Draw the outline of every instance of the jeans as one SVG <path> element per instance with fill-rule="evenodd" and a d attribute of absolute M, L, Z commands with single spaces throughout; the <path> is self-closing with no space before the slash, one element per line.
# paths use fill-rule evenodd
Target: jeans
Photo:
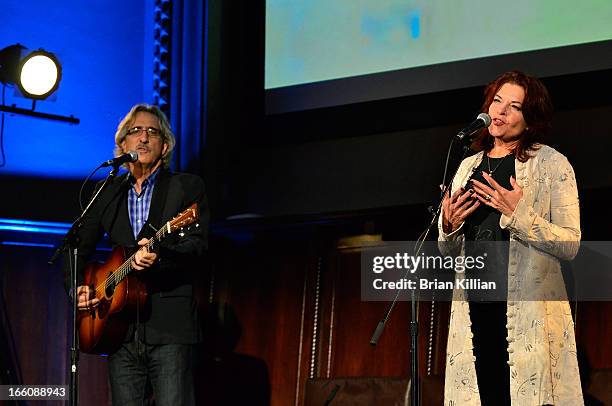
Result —
<path fill-rule="evenodd" d="M 142 406 L 145 401 L 145 391 L 148 378 L 153 388 L 156 406 L 190 406 L 195 405 L 194 389 L 194 372 L 195 346 L 187 344 L 175 344 L 149 345 L 133 340 L 122 345 L 118 351 L 109 356 L 109 372 L 112 396 L 114 406 Z"/>

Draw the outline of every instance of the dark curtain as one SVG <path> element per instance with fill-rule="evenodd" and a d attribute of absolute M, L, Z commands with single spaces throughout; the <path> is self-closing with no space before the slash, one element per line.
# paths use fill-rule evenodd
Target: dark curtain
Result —
<path fill-rule="evenodd" d="M 176 170 L 196 173 L 201 173 L 202 156 L 206 145 L 206 61 L 206 39 L 207 33 L 206 26 L 208 1 L 196 0 L 175 0 L 172 5 L 171 80 L 170 114 L 171 124 L 177 136 L 177 145 L 175 150 L 173 166 Z"/>

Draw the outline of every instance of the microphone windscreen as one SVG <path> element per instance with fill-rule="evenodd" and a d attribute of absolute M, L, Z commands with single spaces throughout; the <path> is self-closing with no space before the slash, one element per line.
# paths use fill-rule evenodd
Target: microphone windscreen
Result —
<path fill-rule="evenodd" d="M 488 127 L 491 123 L 491 117 L 486 113 L 480 113 L 477 118 L 483 121 L 485 125 L 483 126 Z"/>

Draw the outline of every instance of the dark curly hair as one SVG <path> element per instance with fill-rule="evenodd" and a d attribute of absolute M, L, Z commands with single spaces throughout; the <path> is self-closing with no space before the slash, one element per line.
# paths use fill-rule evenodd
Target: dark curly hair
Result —
<path fill-rule="evenodd" d="M 542 82 L 536 78 L 519 71 L 510 71 L 502 74 L 486 86 L 484 93 L 484 102 L 481 108 L 482 112 L 488 113 L 491 104 L 497 92 L 504 84 L 509 83 L 517 85 L 523 88 L 525 95 L 522 105 L 522 111 L 527 127 L 519 139 L 513 155 L 520 161 L 525 162 L 531 157 L 530 152 L 536 151 L 551 128 L 553 109 L 551 100 L 548 91 Z M 472 144 L 472 150 L 489 152 L 492 148 L 494 140 L 486 127 L 477 135 Z"/>

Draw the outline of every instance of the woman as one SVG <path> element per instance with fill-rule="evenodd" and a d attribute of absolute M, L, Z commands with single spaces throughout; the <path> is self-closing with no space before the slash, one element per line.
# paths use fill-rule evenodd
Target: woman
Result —
<path fill-rule="evenodd" d="M 465 254 L 465 242 L 472 240 L 509 241 L 511 247 L 505 251 L 502 259 L 507 271 L 507 302 L 479 303 L 469 300 L 467 292 L 456 288 L 453 294 L 447 351 L 445 392 L 445 406 L 481 405 L 583 405 L 579 376 L 573 323 L 561 272 L 559 260 L 570 260 L 577 254 L 581 237 L 577 188 L 573 169 L 565 157 L 540 141 L 551 126 L 552 106 L 547 90 L 540 81 L 523 73 L 515 71 L 503 74 L 487 86 L 482 111 L 491 115 L 491 125 L 480 133 L 471 147 L 479 152 L 463 161 L 453 181 L 451 190 L 444 200 L 439 223 L 439 245 L 443 254 Z"/>

